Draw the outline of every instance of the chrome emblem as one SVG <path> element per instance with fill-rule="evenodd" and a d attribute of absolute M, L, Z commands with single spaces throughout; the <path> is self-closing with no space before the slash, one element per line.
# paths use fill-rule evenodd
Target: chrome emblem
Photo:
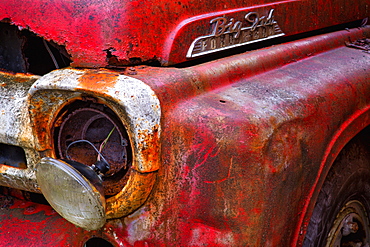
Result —
<path fill-rule="evenodd" d="M 271 9 L 267 17 L 262 15 L 261 18 L 257 12 L 250 12 L 246 14 L 244 18 L 249 25 L 243 27 L 243 21 L 236 21 L 232 18 L 228 19 L 224 17 L 219 17 L 215 18 L 210 21 L 212 31 L 210 35 L 198 37 L 192 43 L 187 53 L 187 58 L 195 57 L 231 48 L 253 43 L 285 35 L 282 31 L 274 18 L 273 14 L 275 9 Z"/>

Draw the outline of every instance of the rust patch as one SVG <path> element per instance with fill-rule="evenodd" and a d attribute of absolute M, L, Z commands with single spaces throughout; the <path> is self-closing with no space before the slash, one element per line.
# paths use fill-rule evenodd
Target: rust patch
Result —
<path fill-rule="evenodd" d="M 145 202 L 149 195 L 154 185 L 156 178 L 157 173 L 154 172 L 150 173 L 140 173 L 132 170 L 129 180 L 127 184 L 120 193 L 115 196 L 109 198 L 106 202 L 106 214 L 108 219 L 117 218 L 128 215 L 139 207 Z"/>
<path fill-rule="evenodd" d="M 59 112 L 59 116 L 56 118 L 52 133 L 54 134 L 55 145 L 54 149 L 58 158 L 74 160 L 86 165 L 92 165 L 102 158 L 109 164 L 110 168 L 105 174 L 103 186 L 104 186 L 105 195 L 113 195 L 121 191 L 126 183 L 128 172 L 132 162 L 132 156 L 131 145 L 125 128 L 119 118 L 112 110 L 104 105 L 96 103 L 93 101 L 81 101 L 77 100 L 71 104 L 67 105 Z"/>
<path fill-rule="evenodd" d="M 141 154 L 141 156 L 143 159 L 143 163 L 146 164 L 150 165 L 150 167 L 155 166 L 158 162 L 159 153 L 158 153 L 160 149 L 159 146 L 159 130 L 158 132 L 159 126 L 157 125 L 156 124 L 153 128 L 152 133 L 147 133 L 150 131 L 146 130 L 139 130 L 138 137 L 139 140 L 143 140 L 142 142 L 138 143 L 138 150 Z"/>
<path fill-rule="evenodd" d="M 13 85 L 15 83 L 32 83 L 37 79 L 40 77 L 31 74 L 21 73 L 17 73 L 5 71 L 3 71 L 0 69 L 1 86 L 5 87 L 9 85 Z"/>
<path fill-rule="evenodd" d="M 105 70 L 88 70 L 78 79 L 79 83 L 79 86 L 83 88 L 87 88 L 91 90 L 92 91 L 97 91 L 106 92 L 108 88 L 112 87 L 114 86 L 119 75 L 114 73 L 111 73 Z"/>
<path fill-rule="evenodd" d="M 51 141 L 49 137 L 50 129 L 49 130 L 49 125 L 53 117 L 52 109 L 49 109 L 48 102 L 44 101 L 43 97 L 36 97 L 38 98 L 33 98 L 31 103 L 30 106 L 30 113 L 33 119 L 32 123 L 34 128 L 35 134 L 38 137 L 39 145 L 43 147 L 42 149 L 50 149 L 51 147 Z M 49 98 L 51 97 L 52 101 L 52 102 L 56 102 L 60 101 L 60 99 L 55 97 L 50 96 L 49 92 L 44 92 L 44 94 L 49 94 Z"/>
<path fill-rule="evenodd" d="M 0 173 L 4 173 L 10 168 L 8 166 L 1 164 L 0 165 Z"/>

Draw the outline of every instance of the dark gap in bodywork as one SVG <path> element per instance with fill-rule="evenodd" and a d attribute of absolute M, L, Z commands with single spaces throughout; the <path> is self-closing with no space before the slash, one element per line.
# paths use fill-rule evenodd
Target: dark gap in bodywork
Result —
<path fill-rule="evenodd" d="M 119 193 L 127 182 L 130 174 L 132 159 L 132 153 L 131 146 L 128 135 L 125 128 L 117 115 L 108 106 L 98 103 L 98 100 L 90 96 L 86 95 L 84 100 L 77 100 L 66 106 L 62 109 L 57 117 L 53 128 L 54 144 L 55 151 L 57 158 L 62 159 L 72 160 L 88 166 L 95 164 L 99 157 L 97 150 L 102 154 L 109 164 L 110 168 L 103 178 L 103 182 L 104 192 L 106 196 L 111 196 Z M 106 143 L 102 145 L 105 139 Z"/>
<path fill-rule="evenodd" d="M 6 71 L 10 71 L 18 73 L 30 73 L 39 75 L 43 75 L 53 70 L 69 66 L 71 62 L 70 57 L 63 46 L 58 45 L 51 41 L 47 41 L 33 33 L 25 29 L 21 30 L 17 27 L 8 23 L 0 22 L 0 68 Z"/>
<path fill-rule="evenodd" d="M 6 187 L 0 186 L 0 209 L 8 207 L 12 205 L 14 199 L 20 199 L 18 200 L 28 201 L 40 204 L 47 205 L 51 206 L 50 205 L 45 198 L 42 193 L 36 193 L 17 189 Z"/>
<path fill-rule="evenodd" d="M 26 156 L 24 151 L 21 147 L 0 143 L 0 164 L 1 164 L 18 168 L 27 168 L 27 161 Z"/>
<path fill-rule="evenodd" d="M 95 237 L 90 239 L 85 243 L 84 247 L 113 247 L 113 245 L 106 240 L 101 238 Z"/>

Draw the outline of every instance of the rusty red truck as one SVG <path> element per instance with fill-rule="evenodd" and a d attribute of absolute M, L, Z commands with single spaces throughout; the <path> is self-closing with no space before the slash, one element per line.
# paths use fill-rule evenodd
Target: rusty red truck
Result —
<path fill-rule="evenodd" d="M 260 0 L 178 1 L 154 0 L 2 0 L 0 7 L 0 246 L 241 246 L 370 246 L 370 27 L 367 23 L 370 15 L 370 2 L 366 0 L 294 0 L 278 1 Z"/>

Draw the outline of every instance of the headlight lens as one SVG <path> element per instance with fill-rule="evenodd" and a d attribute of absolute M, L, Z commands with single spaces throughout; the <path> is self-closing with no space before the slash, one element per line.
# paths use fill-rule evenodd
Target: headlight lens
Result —
<path fill-rule="evenodd" d="M 102 227 L 106 221 L 105 210 L 105 201 L 101 178 L 97 175 L 91 167 L 72 161 L 65 161 L 48 158 L 43 158 L 36 168 L 36 175 L 37 181 L 43 194 L 52 207 L 62 216 L 67 220 L 76 225 L 87 230 L 96 230 Z"/>

